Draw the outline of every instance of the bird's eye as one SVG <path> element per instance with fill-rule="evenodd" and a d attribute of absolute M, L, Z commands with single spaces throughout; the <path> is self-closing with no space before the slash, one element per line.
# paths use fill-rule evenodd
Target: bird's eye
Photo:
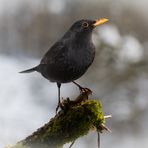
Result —
<path fill-rule="evenodd" d="M 86 22 L 83 22 L 82 25 L 85 29 L 86 28 L 90 25 Z"/>

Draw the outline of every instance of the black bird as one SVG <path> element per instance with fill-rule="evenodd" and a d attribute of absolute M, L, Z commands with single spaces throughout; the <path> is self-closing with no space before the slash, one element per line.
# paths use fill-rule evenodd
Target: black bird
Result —
<path fill-rule="evenodd" d="M 75 80 L 79 78 L 86 72 L 88 68 L 92 63 L 94 59 L 95 55 L 95 49 L 94 45 L 92 41 L 92 32 L 95 27 L 108 21 L 108 19 L 102 18 L 103 19 L 93 20 L 80 20 L 74 23 L 70 28 L 59 41 L 56 42 L 47 52 L 42 59 L 39 65 L 30 69 L 20 72 L 21 73 L 27 73 L 36 71 L 42 74 L 44 77 L 52 82 L 56 82 L 58 87 L 58 105 L 60 105 L 60 91 L 61 83 L 65 83 L 72 82 L 77 85 L 80 89 L 80 90 L 84 90 L 84 88 L 82 87 L 73 80 Z"/>

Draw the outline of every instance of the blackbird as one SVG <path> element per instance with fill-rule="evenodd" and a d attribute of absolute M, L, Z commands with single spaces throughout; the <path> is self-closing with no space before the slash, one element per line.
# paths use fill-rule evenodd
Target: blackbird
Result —
<path fill-rule="evenodd" d="M 88 68 L 92 63 L 94 59 L 95 55 L 95 47 L 92 41 L 92 32 L 95 27 L 108 21 L 108 19 L 104 18 L 96 20 L 88 20 L 86 19 L 80 20 L 74 23 L 61 39 L 56 42 L 47 52 L 43 57 L 41 60 L 40 64 L 30 69 L 23 71 L 19 72 L 22 73 L 27 73 L 36 71 L 42 74 L 43 76 L 44 77 L 52 82 L 56 82 L 58 87 L 58 105 L 60 105 L 60 91 L 61 83 L 65 83 L 72 82 L 77 85 L 80 89 L 80 90 L 84 90 L 85 89 L 73 80 L 75 80 L 79 78 L 86 72 Z"/>

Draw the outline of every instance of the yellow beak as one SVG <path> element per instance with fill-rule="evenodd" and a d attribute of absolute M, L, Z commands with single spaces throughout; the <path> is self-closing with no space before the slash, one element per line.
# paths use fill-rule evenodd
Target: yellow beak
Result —
<path fill-rule="evenodd" d="M 96 22 L 92 25 L 95 27 L 99 25 L 103 24 L 109 21 L 109 19 L 103 18 L 96 20 Z"/>

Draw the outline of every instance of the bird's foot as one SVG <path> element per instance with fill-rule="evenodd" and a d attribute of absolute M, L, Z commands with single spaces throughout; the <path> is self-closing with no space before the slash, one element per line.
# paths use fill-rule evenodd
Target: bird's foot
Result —
<path fill-rule="evenodd" d="M 62 104 L 60 103 L 59 102 L 56 108 L 56 114 L 57 114 L 60 107 L 62 110 Z"/>
<path fill-rule="evenodd" d="M 60 101 L 57 106 L 56 109 L 56 115 L 58 112 L 59 108 L 62 109 L 63 109 L 63 103 L 61 103 L 61 101 Z M 62 102 L 64 101 L 63 97 L 62 99 Z"/>
<path fill-rule="evenodd" d="M 80 94 L 83 96 L 86 96 L 87 100 L 88 98 L 88 97 L 91 93 L 92 95 L 92 91 L 88 88 L 85 88 L 83 87 L 79 84 L 74 81 L 72 81 L 79 89 L 80 90 Z"/>
<path fill-rule="evenodd" d="M 88 96 L 93 93 L 92 92 L 89 88 L 88 88 L 79 87 L 80 91 L 80 95 L 81 93 L 84 97 L 85 95 L 88 100 Z"/>
<path fill-rule="evenodd" d="M 59 103 L 56 108 L 56 115 L 60 106 Z"/>

